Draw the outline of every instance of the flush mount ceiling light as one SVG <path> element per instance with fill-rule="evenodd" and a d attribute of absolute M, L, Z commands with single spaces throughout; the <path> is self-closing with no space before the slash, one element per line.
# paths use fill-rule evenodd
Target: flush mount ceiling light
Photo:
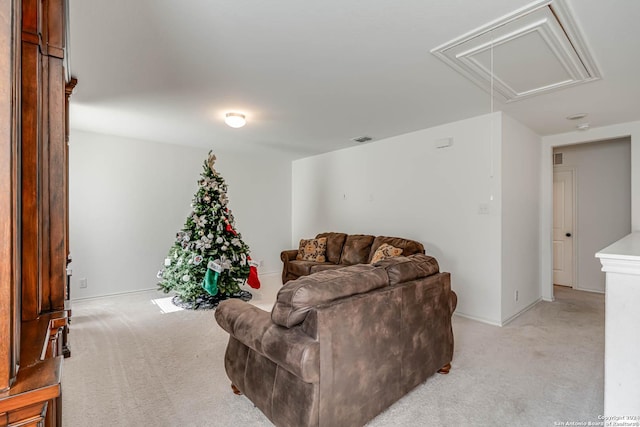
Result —
<path fill-rule="evenodd" d="M 229 126 L 233 128 L 238 128 L 243 127 L 246 123 L 246 118 L 244 114 L 232 112 L 230 112 L 225 114 L 225 123 Z"/>
<path fill-rule="evenodd" d="M 351 140 L 357 143 L 363 143 L 367 142 L 372 141 L 373 138 L 369 136 L 364 135 L 362 136 L 351 138 Z"/>
<path fill-rule="evenodd" d="M 588 114 L 586 113 L 578 113 L 566 117 L 567 120 L 577 120 L 585 118 Z"/>
<path fill-rule="evenodd" d="M 590 128 L 590 124 L 588 123 L 582 123 L 578 125 L 577 124 L 576 129 L 583 131 L 588 130 Z"/>

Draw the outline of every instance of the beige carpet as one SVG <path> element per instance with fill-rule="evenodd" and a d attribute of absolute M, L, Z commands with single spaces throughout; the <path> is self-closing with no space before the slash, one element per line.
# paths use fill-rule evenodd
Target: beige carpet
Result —
<path fill-rule="evenodd" d="M 139 293 L 74 302 L 71 332 L 72 358 L 65 360 L 63 376 L 63 423 L 65 427 L 110 426 L 268 426 L 272 424 L 245 397 L 232 395 L 223 365 L 227 334 L 217 326 L 212 311 L 165 311 L 166 295 L 150 291 Z M 560 421 L 596 421 L 603 408 L 604 296 L 557 287 L 555 303 L 542 302 L 507 326 L 499 328 L 454 316 L 454 332 L 456 348 L 450 375 L 436 375 L 369 423 L 371 427 L 400 426 L 551 426 Z M 264 308 L 270 308 L 279 284 L 271 282 L 263 285 L 266 290 L 255 292 L 253 303 Z"/>

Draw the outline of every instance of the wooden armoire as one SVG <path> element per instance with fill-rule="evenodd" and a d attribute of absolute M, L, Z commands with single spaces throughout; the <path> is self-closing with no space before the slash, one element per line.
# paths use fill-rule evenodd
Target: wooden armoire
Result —
<path fill-rule="evenodd" d="M 67 9 L 66 0 L 0 0 L 0 426 L 61 426 L 61 394 L 60 375 L 68 324 L 68 312 L 65 307 L 68 249 L 68 150 L 67 104 L 76 80 L 69 78 L 66 61 Z"/>

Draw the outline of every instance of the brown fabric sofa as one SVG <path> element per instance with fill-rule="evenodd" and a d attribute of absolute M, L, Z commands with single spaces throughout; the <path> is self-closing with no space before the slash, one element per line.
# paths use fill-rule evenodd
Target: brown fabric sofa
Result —
<path fill-rule="evenodd" d="M 373 265 L 361 264 L 320 272 L 289 282 L 280 289 L 273 310 L 269 313 L 241 300 L 233 299 L 221 302 L 215 313 L 216 320 L 230 335 L 225 357 L 226 372 L 233 385 L 248 398 L 277 426 L 303 426 L 352 427 L 364 424 L 442 368 L 447 372 L 453 353 L 453 337 L 451 317 L 457 303 L 456 294 L 450 289 L 450 273 L 440 273 L 437 260 L 422 254 L 389 258 Z"/>
<path fill-rule="evenodd" d="M 318 234 L 316 238 L 327 237 L 326 262 L 321 263 L 312 261 L 295 260 L 299 250 L 287 250 L 280 253 L 283 264 L 282 280 L 283 284 L 287 282 L 316 272 L 341 268 L 351 265 L 369 263 L 377 249 L 384 243 L 403 249 L 403 257 L 418 253 L 425 253 L 423 245 L 419 242 L 402 238 L 382 236 L 362 235 L 348 235 L 344 233 L 327 232 Z"/>

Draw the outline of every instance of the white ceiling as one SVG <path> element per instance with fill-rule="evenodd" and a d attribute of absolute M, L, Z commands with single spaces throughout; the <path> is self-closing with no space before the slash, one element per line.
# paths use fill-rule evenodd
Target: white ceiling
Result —
<path fill-rule="evenodd" d="M 490 112 L 489 94 L 436 58 L 430 50 L 531 3 L 531 0 L 334 0 L 312 1 L 288 0 L 70 0 L 71 72 L 79 81 L 71 101 L 71 128 L 148 140 L 213 148 L 256 150 L 262 147 L 281 149 L 300 157 L 352 146 L 351 137 L 367 135 L 380 139 Z M 601 80 L 505 104 L 496 99 L 494 109 L 507 112 L 542 136 L 574 130 L 577 123 L 564 119 L 571 114 L 588 112 L 586 120 L 594 127 L 640 119 L 640 26 L 640 0 L 565 0 L 603 76 Z M 236 130 L 226 126 L 222 118 L 227 111 L 245 112 L 249 124 Z"/>

